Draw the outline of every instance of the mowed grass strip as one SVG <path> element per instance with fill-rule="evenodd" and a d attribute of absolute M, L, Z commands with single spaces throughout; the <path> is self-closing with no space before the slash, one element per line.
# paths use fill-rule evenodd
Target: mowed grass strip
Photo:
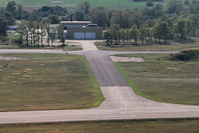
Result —
<path fill-rule="evenodd" d="M 118 46 L 112 47 L 106 46 L 104 42 L 96 42 L 96 47 L 97 45 L 98 49 L 102 50 L 117 51 L 177 51 L 190 48 L 199 48 L 199 37 L 198 39 L 197 37 L 192 39 L 195 41 L 191 42 L 185 42 L 183 43 L 179 42 L 175 42 L 171 41 L 170 43 L 165 45 L 161 44 L 154 44 L 146 46 L 145 45 L 141 46 L 142 45 L 138 46 L 134 45 L 126 46 Z"/>
<path fill-rule="evenodd" d="M 28 124 L 8 125 L 0 125 L 0 133 L 174 133 L 172 132 L 179 133 L 197 133 L 199 132 L 199 128 L 198 123 L 199 125 L 199 120 L 159 120 L 155 121 L 128 121 L 108 122 L 89 122 L 69 123 L 65 123 L 45 124 Z"/>
<path fill-rule="evenodd" d="M 16 57 L 20 57 L 27 58 L 27 60 L 9 61 L 0 61 L 0 111 L 8 111 L 31 110 L 38 110 L 61 109 L 74 109 L 89 108 L 93 107 L 97 105 L 103 101 L 103 97 L 100 90 L 98 85 L 91 71 L 87 62 L 86 58 L 82 56 L 63 55 L 53 54 L 10 54 L 2 56 Z"/>
<path fill-rule="evenodd" d="M 137 94 L 153 100 L 162 102 L 182 104 L 199 105 L 199 68 L 199 61 L 189 61 L 185 62 L 175 61 L 169 61 L 163 58 L 170 55 L 162 54 L 145 54 L 137 55 L 131 54 L 133 55 L 126 55 L 124 56 L 143 57 L 146 62 L 140 63 L 116 63 L 116 65 L 120 71 Z"/>

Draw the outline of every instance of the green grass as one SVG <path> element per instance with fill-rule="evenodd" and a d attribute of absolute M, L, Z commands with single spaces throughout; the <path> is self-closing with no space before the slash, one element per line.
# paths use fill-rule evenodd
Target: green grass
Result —
<path fill-rule="evenodd" d="M 105 46 L 105 43 L 101 42 L 96 42 L 96 47 L 97 45 L 98 49 L 102 50 L 117 51 L 173 51 L 186 49 L 191 48 L 199 48 L 199 38 L 194 38 L 194 42 L 190 43 L 191 42 L 184 43 L 176 42 L 172 42 L 168 45 L 163 45 L 155 44 L 147 46 L 127 46 L 113 47 Z"/>
<path fill-rule="evenodd" d="M 169 61 L 164 58 L 164 57 L 169 55 L 163 54 L 147 54 L 135 55 L 127 55 L 125 56 L 143 57 L 146 62 L 140 63 L 115 63 L 121 73 L 125 77 L 129 84 L 134 90 L 137 94 L 156 101 L 171 103 L 186 104 L 195 105 L 199 105 L 199 74 L 198 76 L 199 70 L 199 61 L 193 61 L 185 62 Z"/>
<path fill-rule="evenodd" d="M 92 7 L 102 6 L 107 7 L 115 7 L 126 8 L 136 7 L 145 6 L 146 4 L 146 2 L 134 2 L 130 0 L 14 0 L 19 3 L 25 7 L 31 8 L 35 8 L 47 5 L 50 6 L 60 6 L 69 7 L 73 7 L 77 6 L 77 4 L 82 2 L 87 1 L 91 4 Z M 5 6 L 7 2 L 6 0 L 0 0 L 0 4 L 1 6 Z M 60 1 L 61 2 L 56 2 L 56 1 Z"/>
<path fill-rule="evenodd" d="M 199 128 L 198 123 L 199 125 L 199 120 L 158 120 L 156 121 L 121 121 L 111 122 L 113 121 L 107 122 L 89 122 L 69 123 L 64 123 L 44 124 L 28 124 L 8 125 L 0 125 L 0 133 L 197 133 L 199 132 Z"/>
<path fill-rule="evenodd" d="M 64 55 L 52 54 L 8 54 L 6 55 L 2 55 L 0 56 L 18 57 L 22 57 L 27 58 L 27 60 L 11 61 L 0 61 L 0 111 L 7 111 L 30 110 L 36 110 L 59 109 L 70 109 L 91 108 L 97 105 L 103 101 L 103 97 L 93 74 L 92 73 L 85 57 L 81 56 Z"/>

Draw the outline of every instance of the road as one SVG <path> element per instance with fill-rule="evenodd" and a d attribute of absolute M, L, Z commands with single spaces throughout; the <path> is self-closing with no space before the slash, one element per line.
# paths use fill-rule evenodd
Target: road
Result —
<path fill-rule="evenodd" d="M 127 83 L 117 70 L 116 68 L 110 59 L 110 55 L 130 53 L 172 53 L 170 52 L 149 52 L 123 52 L 103 51 L 97 50 L 92 41 L 80 41 L 80 42 L 84 49 L 83 51 L 71 51 L 66 53 L 73 54 L 82 55 L 86 56 L 100 86 L 102 92 L 106 100 L 99 106 L 95 108 L 90 109 L 70 110 L 57 110 L 35 111 L 30 111 L 8 112 L 0 112 L 0 124 L 11 123 L 29 123 L 52 122 L 75 121 L 88 121 L 111 120 L 139 119 L 146 119 L 179 118 L 199 118 L 199 106 L 182 105 L 174 104 L 161 103 L 149 100 L 135 94 L 131 88 L 127 84 Z M 0 50 L 0 53 L 51 53 L 64 54 L 65 52 L 58 50 L 8 50 Z"/>

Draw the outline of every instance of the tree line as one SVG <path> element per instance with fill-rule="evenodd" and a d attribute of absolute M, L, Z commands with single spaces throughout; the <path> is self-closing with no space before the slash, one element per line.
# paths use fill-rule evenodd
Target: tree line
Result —
<path fill-rule="evenodd" d="M 198 36 L 199 34 L 199 2 L 193 1 L 193 3 L 183 3 L 179 0 L 170 0 L 168 5 L 164 6 L 160 4 L 158 4 L 153 7 L 149 7 L 141 9 L 130 10 L 117 10 L 113 12 L 109 20 L 111 26 L 107 28 L 104 34 L 104 38 L 106 39 L 107 45 L 139 45 L 137 44 L 145 45 L 149 45 L 155 43 L 163 44 L 167 44 L 167 40 L 186 41 L 191 41 L 191 37 Z"/>
<path fill-rule="evenodd" d="M 178 0 L 169 0 L 168 4 L 154 4 L 148 8 L 148 6 L 140 8 L 117 10 L 108 9 L 103 7 L 98 7 L 92 8 L 89 3 L 90 2 L 85 2 L 78 4 L 75 10 L 68 10 L 67 8 L 56 6 L 54 7 L 44 6 L 38 9 L 31 11 L 24 10 L 22 6 L 13 1 L 8 2 L 7 6 L 3 8 L 0 8 L 0 38 L 1 42 L 7 36 L 6 29 L 7 25 L 18 25 L 19 28 L 20 38 L 23 45 L 41 45 L 45 42 L 43 38 L 45 38 L 47 44 L 52 45 L 57 38 L 64 44 L 63 27 L 59 26 L 58 31 L 52 30 L 50 32 L 49 28 L 50 24 L 58 24 L 62 21 L 67 20 L 71 20 L 72 15 L 72 20 L 83 21 L 91 21 L 95 23 L 104 28 L 104 37 L 108 45 L 149 45 L 153 43 L 157 43 L 166 44 L 167 40 L 171 40 L 184 41 L 191 40 L 191 37 L 199 35 L 199 2 L 196 0 L 184 0 L 186 1 Z"/>

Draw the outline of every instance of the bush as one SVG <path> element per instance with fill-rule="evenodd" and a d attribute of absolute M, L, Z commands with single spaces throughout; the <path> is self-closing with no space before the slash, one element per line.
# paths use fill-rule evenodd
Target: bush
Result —
<path fill-rule="evenodd" d="M 182 61 L 198 60 L 199 60 L 199 49 L 186 49 L 188 50 L 184 50 L 180 52 L 175 54 L 171 54 L 169 58 L 169 60 Z"/>
<path fill-rule="evenodd" d="M 146 5 L 148 7 L 150 7 L 154 6 L 153 2 L 149 1 L 148 1 Z"/>

